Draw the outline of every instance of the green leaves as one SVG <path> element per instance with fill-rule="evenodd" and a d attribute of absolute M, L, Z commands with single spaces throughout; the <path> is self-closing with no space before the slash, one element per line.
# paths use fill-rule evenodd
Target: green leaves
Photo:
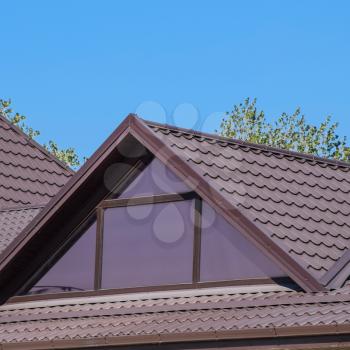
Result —
<path fill-rule="evenodd" d="M 70 166 L 75 167 L 79 166 L 80 162 L 78 156 L 75 151 L 74 148 L 60 149 L 54 141 L 50 140 L 47 145 L 45 144 L 44 146 L 46 150 L 47 150 L 55 156 L 60 160 Z"/>
<path fill-rule="evenodd" d="M 30 139 L 34 139 L 41 134 L 40 132 L 30 127 L 25 124 L 26 116 L 22 115 L 18 113 L 14 113 L 11 107 L 12 100 L 6 100 L 0 99 L 0 115 L 9 120 L 13 124 L 21 129 L 25 133 L 29 136 Z M 71 167 L 76 168 L 80 165 L 80 161 L 78 156 L 73 148 L 61 149 L 58 146 L 54 141 L 50 140 L 48 144 L 44 146 L 48 151 L 61 161 Z"/>
<path fill-rule="evenodd" d="M 345 161 L 350 161 L 350 149 L 346 144 L 347 141 L 345 137 L 341 138 L 336 132 L 339 123 L 331 123 L 331 116 L 327 116 L 323 122 L 318 126 L 307 123 L 304 115 L 301 114 L 300 108 L 297 108 L 293 114 L 282 113 L 280 117 L 272 123 L 268 122 L 263 111 L 257 111 L 256 105 L 257 99 L 250 100 L 248 97 L 244 102 L 234 106 L 233 110 L 227 113 L 223 119 L 220 126 L 220 133 L 224 136 L 243 140 L 254 143 L 263 144 L 289 150 L 312 154 L 323 157 L 332 158 Z"/>
<path fill-rule="evenodd" d="M 312 154 L 323 157 L 332 158 L 345 161 L 350 161 L 350 148 L 345 137 L 341 138 L 336 132 L 338 127 L 338 123 L 332 123 L 329 115 L 318 126 L 307 123 L 304 115 L 301 114 L 300 108 L 297 108 L 293 114 L 282 113 L 274 122 L 268 122 L 263 111 L 258 111 L 256 107 L 256 99 L 247 98 L 241 103 L 235 106 L 231 112 L 227 112 L 220 125 L 220 134 L 227 137 L 239 139 L 254 143 L 263 144 L 289 150 Z M 41 133 L 25 124 L 26 117 L 18 113 L 14 113 L 11 107 L 11 100 L 4 100 L 0 99 L 0 114 L 27 134 L 31 139 L 35 139 Z M 74 149 L 70 147 L 66 149 L 59 148 L 56 142 L 50 140 L 44 147 L 61 161 L 74 168 L 80 167 L 80 160 Z"/>

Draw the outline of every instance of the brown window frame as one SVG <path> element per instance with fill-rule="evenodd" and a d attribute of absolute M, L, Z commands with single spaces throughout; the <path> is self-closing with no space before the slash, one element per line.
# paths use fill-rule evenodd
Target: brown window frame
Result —
<path fill-rule="evenodd" d="M 92 216 L 96 218 L 96 244 L 95 261 L 94 290 L 42 294 L 22 295 L 11 298 L 9 302 L 15 302 L 59 298 L 64 298 L 78 296 L 87 296 L 117 294 L 127 293 L 189 289 L 216 287 L 226 286 L 249 285 L 270 284 L 295 285 L 289 277 L 267 278 L 256 278 L 229 280 L 212 281 L 200 282 L 200 275 L 201 243 L 202 204 L 202 200 L 198 194 L 192 191 L 192 192 L 164 194 L 129 198 L 105 199 L 100 202 L 96 207 L 95 211 L 89 215 L 90 220 Z M 101 289 L 102 275 L 103 241 L 104 219 L 104 209 L 150 204 L 171 203 L 187 200 L 194 200 L 194 226 L 192 272 L 192 283 L 186 283 L 170 285 L 164 285 L 107 289 Z M 53 266 L 51 258 L 47 265 Z M 55 257 L 59 256 L 61 252 L 58 252 Z"/>
<path fill-rule="evenodd" d="M 151 204 L 171 203 L 189 200 L 195 200 L 194 216 L 195 220 L 194 227 L 194 240 L 193 245 L 194 249 L 192 267 L 192 284 L 197 276 L 197 270 L 199 270 L 199 258 L 200 254 L 197 249 L 200 249 L 200 241 L 198 244 L 197 240 L 200 239 L 200 234 L 198 234 L 198 227 L 196 230 L 196 223 L 201 221 L 201 212 L 196 211 L 199 206 L 197 203 L 202 201 L 194 191 L 190 192 L 165 194 L 129 198 L 115 199 L 105 199 L 96 207 L 97 215 L 96 249 L 95 272 L 95 290 L 104 290 L 101 288 L 102 280 L 102 268 L 104 224 L 104 210 L 111 208 L 118 208 Z M 151 286 L 154 288 L 159 288 L 162 286 Z M 138 289 L 142 287 L 134 287 Z M 143 287 L 146 288 L 152 288 L 150 287 Z"/>

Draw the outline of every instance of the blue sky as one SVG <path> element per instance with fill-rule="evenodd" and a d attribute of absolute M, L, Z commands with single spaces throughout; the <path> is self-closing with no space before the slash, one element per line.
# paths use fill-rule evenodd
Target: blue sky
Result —
<path fill-rule="evenodd" d="M 339 133 L 350 136 L 350 1 L 232 1 L 189 1 L 120 1 L 114 0 L 0 1 L 1 15 L 0 29 L 2 48 L 0 58 L 0 98 L 12 98 L 16 110 L 28 116 L 30 125 L 42 131 L 39 141 L 55 140 L 62 146 L 74 146 L 81 156 L 89 156 L 129 112 L 139 112 L 143 117 L 160 121 L 166 120 L 185 127 L 191 127 L 198 119 L 204 122 L 202 129 L 212 131 L 219 126 L 220 115 L 248 96 L 258 97 L 258 104 L 272 118 L 284 111 L 291 112 L 300 105 L 309 121 L 316 123 L 330 113 L 340 124 Z"/>

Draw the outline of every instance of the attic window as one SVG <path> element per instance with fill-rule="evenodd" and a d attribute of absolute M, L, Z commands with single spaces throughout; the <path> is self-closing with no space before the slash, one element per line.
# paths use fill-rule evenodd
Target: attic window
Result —
<path fill-rule="evenodd" d="M 82 237 L 61 257 L 48 271 L 31 290 L 30 294 L 64 291 L 111 289 L 150 288 L 159 288 L 179 286 L 197 287 L 204 283 L 224 283 L 240 280 L 274 278 L 286 275 L 243 235 L 237 231 L 222 217 L 172 173 L 159 160 L 153 160 L 149 166 L 116 198 L 111 197 L 101 202 L 96 209 L 96 222 L 84 231 L 80 231 L 77 235 Z"/>
<path fill-rule="evenodd" d="M 76 243 L 68 250 L 38 282 L 31 290 L 29 294 L 42 294 L 58 292 L 65 292 L 91 290 L 94 289 L 95 247 L 96 249 L 96 221 L 95 221 L 86 228 L 82 228 L 83 233 Z"/>
<path fill-rule="evenodd" d="M 173 199 L 169 196 L 159 196 L 160 203 L 151 203 L 154 198 L 150 198 L 149 203 L 140 205 L 129 205 L 121 207 L 105 208 L 104 213 L 103 246 L 101 289 L 166 285 L 192 282 L 192 271 L 194 232 L 191 214 L 193 210 L 193 199 L 181 200 L 178 195 Z M 173 202 L 175 198 L 180 200 Z"/>

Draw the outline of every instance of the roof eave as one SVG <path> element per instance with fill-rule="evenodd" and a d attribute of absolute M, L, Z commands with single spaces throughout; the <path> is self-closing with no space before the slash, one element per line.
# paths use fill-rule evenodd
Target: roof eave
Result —
<path fill-rule="evenodd" d="M 318 326 L 278 327 L 269 327 L 257 329 L 246 329 L 199 332 L 165 333 L 156 334 L 115 336 L 108 336 L 73 339 L 59 339 L 47 341 L 43 341 L 37 340 L 28 342 L 4 343 L 1 344 L 3 350 L 9 349 L 18 350 L 50 349 L 95 348 L 106 348 L 120 346 L 127 346 L 131 348 L 135 346 L 148 345 L 162 345 L 162 346 L 191 343 L 193 348 L 212 348 L 212 342 L 221 342 L 222 346 L 248 348 L 252 347 L 256 349 L 269 347 L 278 348 L 285 348 L 289 345 L 296 349 L 304 349 L 312 345 L 312 349 L 323 348 L 343 348 L 350 345 L 350 325 L 322 325 Z"/>

